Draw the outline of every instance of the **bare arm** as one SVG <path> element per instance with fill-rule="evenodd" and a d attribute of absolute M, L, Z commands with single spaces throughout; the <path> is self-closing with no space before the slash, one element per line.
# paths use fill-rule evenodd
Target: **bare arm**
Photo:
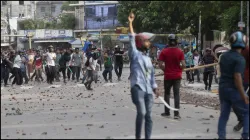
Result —
<path fill-rule="evenodd" d="M 162 71 L 165 71 L 165 65 L 163 61 L 159 61 L 159 66 Z"/>

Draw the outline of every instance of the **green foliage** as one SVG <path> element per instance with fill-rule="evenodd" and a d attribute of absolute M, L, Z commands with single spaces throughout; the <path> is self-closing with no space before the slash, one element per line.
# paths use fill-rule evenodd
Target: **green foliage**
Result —
<path fill-rule="evenodd" d="M 199 14 L 201 11 L 201 22 L 202 20 L 201 28 L 202 34 L 206 33 L 207 31 L 214 30 L 226 31 L 228 35 L 233 31 L 238 30 L 237 24 L 240 19 L 240 1 L 178 1 L 119 1 L 120 4 L 118 8 L 118 18 L 119 22 L 125 26 L 127 26 L 128 16 L 132 10 L 136 15 L 134 23 L 134 27 L 136 32 L 147 31 L 158 33 L 179 33 L 190 27 L 190 32 L 194 35 L 198 35 L 199 23 Z M 244 20 L 246 23 L 246 1 L 244 1 Z"/>
<path fill-rule="evenodd" d="M 58 24 L 56 20 L 54 20 L 50 22 L 43 20 L 35 20 L 29 19 L 23 20 L 18 22 L 19 28 L 21 30 L 27 30 L 44 29 L 74 29 L 75 25 L 75 19 L 74 15 L 68 14 L 63 14 L 60 18 L 59 17 L 60 21 Z"/>

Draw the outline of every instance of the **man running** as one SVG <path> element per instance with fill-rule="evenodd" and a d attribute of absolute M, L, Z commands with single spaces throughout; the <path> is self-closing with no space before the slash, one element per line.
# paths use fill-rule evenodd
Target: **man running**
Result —
<path fill-rule="evenodd" d="M 123 66 L 123 57 L 124 51 L 122 51 L 120 50 L 120 46 L 116 45 L 115 48 L 114 57 L 115 55 L 115 72 L 118 78 L 118 81 L 121 81 L 121 78 Z"/>
<path fill-rule="evenodd" d="M 182 76 L 182 70 L 187 67 L 186 66 L 184 57 L 184 53 L 177 47 L 178 43 L 177 42 L 177 38 L 174 34 L 170 34 L 168 37 L 168 48 L 163 49 L 159 57 L 159 66 L 164 73 L 164 88 L 165 92 L 164 99 L 169 105 L 170 103 L 170 91 L 173 86 L 174 98 L 174 100 L 175 108 L 179 109 L 180 107 L 180 96 L 179 91 L 180 93 L 180 87 Z M 165 112 L 161 114 L 164 117 L 170 117 L 170 111 L 166 106 L 165 108 Z M 181 119 L 179 111 L 174 111 L 174 119 Z M 181 67 L 180 65 L 181 63 Z"/>
<path fill-rule="evenodd" d="M 152 127 L 152 123 L 151 112 L 153 104 L 153 93 L 155 93 L 157 97 L 161 94 L 157 91 L 157 85 L 155 81 L 154 72 L 154 68 L 151 61 L 150 57 L 148 55 L 148 51 L 151 45 L 150 41 L 148 40 L 152 39 L 152 35 L 150 38 L 149 34 L 143 33 L 136 35 L 134 31 L 132 23 L 133 23 L 135 17 L 133 13 L 131 13 L 128 18 L 129 22 L 129 29 L 131 34 L 130 37 L 129 58 L 131 63 L 131 69 L 130 67 L 131 75 L 130 79 L 131 85 L 131 92 L 132 100 L 135 105 L 137 109 L 136 126 L 136 131 L 135 135 L 136 139 L 140 139 L 141 137 L 141 131 L 144 118 L 145 120 L 145 139 L 150 139 L 151 137 Z"/>
<path fill-rule="evenodd" d="M 221 72 L 221 76 L 219 82 L 219 96 L 221 107 L 221 111 L 218 124 L 218 133 L 219 139 L 226 139 L 226 130 L 227 122 L 229 118 L 232 106 L 236 109 L 238 113 L 243 115 L 243 127 L 242 136 L 241 134 L 242 139 L 248 139 L 249 137 L 249 98 L 246 94 L 244 90 L 243 81 L 244 71 L 246 63 L 245 59 L 244 58 L 241 54 L 242 50 L 245 49 L 245 42 L 246 44 L 245 36 L 242 32 L 238 31 L 237 31 L 230 36 L 230 42 L 231 50 L 221 55 L 219 64 L 220 66 Z"/>

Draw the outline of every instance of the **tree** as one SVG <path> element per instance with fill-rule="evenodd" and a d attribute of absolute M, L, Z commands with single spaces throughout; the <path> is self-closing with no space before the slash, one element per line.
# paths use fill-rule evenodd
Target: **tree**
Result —
<path fill-rule="evenodd" d="M 60 24 L 59 22 L 58 27 L 60 27 L 62 29 L 74 29 L 76 24 L 75 20 L 76 22 L 76 20 L 74 15 L 70 14 L 64 14 L 59 18 L 60 20 Z"/>

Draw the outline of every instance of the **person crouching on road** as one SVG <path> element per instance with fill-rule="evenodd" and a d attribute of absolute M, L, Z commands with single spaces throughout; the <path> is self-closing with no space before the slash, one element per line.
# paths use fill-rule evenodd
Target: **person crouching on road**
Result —
<path fill-rule="evenodd" d="M 131 34 L 130 37 L 129 57 L 131 64 L 131 69 L 130 67 L 131 75 L 130 79 L 131 85 L 131 92 L 132 100 L 135 105 L 137 109 L 136 126 L 136 131 L 135 135 L 136 139 L 140 139 L 141 137 L 141 131 L 144 118 L 145 120 L 145 139 L 149 139 L 151 138 L 152 126 L 153 124 L 151 116 L 151 112 L 153 104 L 153 93 L 155 93 L 157 97 L 161 94 L 157 91 L 157 85 L 155 81 L 154 70 L 150 57 L 148 55 L 148 51 L 151 45 L 150 41 L 148 40 L 153 39 L 151 34 L 151 38 L 149 33 L 143 33 L 136 35 L 135 35 L 132 24 L 135 17 L 133 13 L 130 13 L 129 18 L 128 16 L 129 24 L 129 29 Z"/>
<path fill-rule="evenodd" d="M 249 99 L 247 95 L 245 93 L 243 83 L 244 70 L 245 68 L 246 62 L 244 58 L 241 54 L 242 50 L 245 49 L 245 45 L 246 41 L 245 36 L 242 32 L 238 31 L 237 31 L 230 36 L 230 40 L 231 50 L 221 55 L 219 65 L 220 65 L 221 75 L 219 82 L 219 96 L 221 107 L 221 111 L 218 124 L 218 133 L 219 139 L 225 139 L 226 137 L 226 129 L 227 121 L 228 121 L 232 106 L 237 109 L 238 113 L 242 114 L 243 116 L 243 126 L 242 139 L 248 139 L 249 137 Z"/>
<path fill-rule="evenodd" d="M 161 53 L 159 57 L 159 66 L 164 72 L 164 88 L 165 92 L 164 99 L 169 105 L 170 103 L 170 91 L 173 86 L 174 97 L 174 100 L 175 108 L 179 109 L 180 107 L 180 96 L 179 91 L 180 93 L 180 87 L 182 76 L 182 70 L 187 67 L 186 66 L 184 57 L 184 53 L 178 48 L 177 38 L 174 34 L 170 34 L 168 38 L 169 42 L 169 47 L 164 49 Z M 165 112 L 161 114 L 164 117 L 170 117 L 170 111 L 166 106 L 165 108 Z M 179 119 L 181 118 L 179 113 L 178 111 L 174 111 L 174 119 Z M 181 67 L 180 65 L 181 63 Z"/>
<path fill-rule="evenodd" d="M 113 68 L 112 61 L 112 57 L 107 55 L 109 54 L 106 52 L 104 54 L 104 68 L 105 68 L 102 75 L 103 75 L 104 78 L 106 82 L 108 82 L 107 75 L 109 72 L 109 79 L 111 83 L 112 81 L 112 72 Z"/>
<path fill-rule="evenodd" d="M 55 64 L 56 54 L 54 53 L 53 46 L 50 45 L 49 48 L 49 52 L 44 55 L 45 56 L 47 57 L 47 66 L 45 67 L 46 71 L 45 69 L 47 77 L 47 81 L 49 84 L 53 84 L 52 82 L 54 81 L 56 69 L 55 71 Z"/>

